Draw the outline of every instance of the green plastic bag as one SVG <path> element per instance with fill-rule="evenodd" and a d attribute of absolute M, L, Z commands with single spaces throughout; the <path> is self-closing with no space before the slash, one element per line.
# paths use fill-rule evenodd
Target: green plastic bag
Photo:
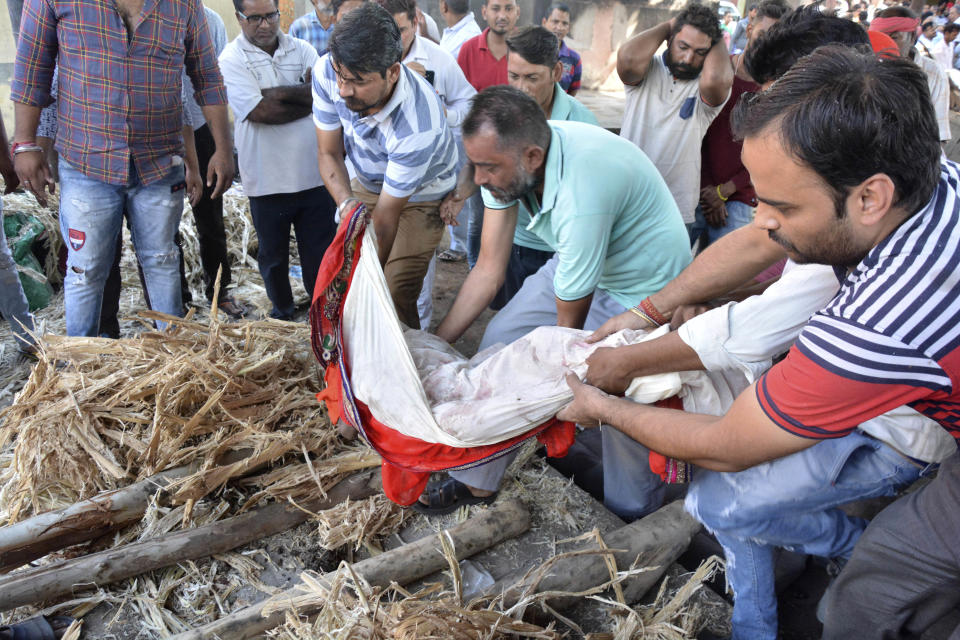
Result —
<path fill-rule="evenodd" d="M 45 229 L 42 223 L 34 217 L 17 211 L 3 211 L 4 232 L 14 260 L 18 266 L 19 277 L 31 311 L 46 307 L 50 302 L 54 294 L 53 288 L 48 281 L 41 265 L 32 251 L 32 244 L 43 236 Z"/>

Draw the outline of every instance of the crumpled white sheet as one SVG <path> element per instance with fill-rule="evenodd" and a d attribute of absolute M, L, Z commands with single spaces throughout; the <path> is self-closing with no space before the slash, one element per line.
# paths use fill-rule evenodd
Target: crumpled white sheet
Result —
<path fill-rule="evenodd" d="M 664 334 L 666 327 L 652 333 L 624 330 L 595 345 L 584 342 L 589 332 L 558 327 L 541 327 L 511 345 L 493 345 L 468 360 L 442 340 L 426 332 L 408 329 L 399 322 L 378 260 L 372 224 L 366 230 L 360 259 L 343 310 L 343 333 L 354 396 L 365 403 L 377 420 L 404 434 L 428 442 L 466 448 L 500 442 L 523 433 L 548 420 L 573 398 L 564 376 L 571 370 L 582 378 L 586 370 L 586 358 L 599 346 L 623 346 Z M 748 383 L 741 373 L 680 372 L 634 379 L 626 395 L 636 402 L 649 403 L 679 394 L 686 410 L 720 415 Z"/>

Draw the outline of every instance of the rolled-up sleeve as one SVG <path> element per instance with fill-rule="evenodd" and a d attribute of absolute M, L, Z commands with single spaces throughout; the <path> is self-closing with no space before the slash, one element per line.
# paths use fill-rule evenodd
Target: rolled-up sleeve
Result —
<path fill-rule="evenodd" d="M 200 0 L 196 0 L 190 3 L 190 10 L 184 42 L 185 48 L 185 57 L 184 61 L 186 72 L 194 85 L 194 97 L 200 106 L 215 105 L 227 104 L 227 97 L 214 46 Z"/>
<path fill-rule="evenodd" d="M 11 89 L 11 98 L 13 102 L 39 107 L 44 107 L 52 102 L 51 87 L 58 52 L 57 21 L 54 9 L 49 0 L 25 0 L 23 7 L 19 39 L 15 62 L 14 77 Z"/>
<path fill-rule="evenodd" d="M 314 67 L 312 75 L 313 115 L 315 125 L 318 129 L 326 131 L 334 131 L 342 127 L 339 115 L 333 101 L 333 93 L 337 91 L 336 86 L 336 78 L 328 53 L 317 61 Z"/>

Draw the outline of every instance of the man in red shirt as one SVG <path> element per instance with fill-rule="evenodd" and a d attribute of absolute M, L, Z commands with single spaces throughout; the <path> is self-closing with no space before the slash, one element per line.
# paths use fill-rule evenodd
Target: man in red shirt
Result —
<path fill-rule="evenodd" d="M 482 15 L 489 26 L 480 34 L 464 42 L 458 55 L 458 62 L 470 84 L 479 92 L 490 86 L 508 84 L 507 69 L 507 48 L 506 39 L 514 30 L 519 17 L 519 9 L 516 0 L 486 0 L 482 8 Z M 467 259 L 471 270 L 478 260 L 483 217 L 483 206 L 478 193 L 466 202 L 468 224 L 467 237 Z"/>
<path fill-rule="evenodd" d="M 468 80 L 478 92 L 489 86 L 507 84 L 507 52 L 506 37 L 512 33 L 519 17 L 519 8 L 515 0 L 486 0 L 481 13 L 489 26 L 480 34 L 463 43 L 458 56 L 458 61 Z"/>

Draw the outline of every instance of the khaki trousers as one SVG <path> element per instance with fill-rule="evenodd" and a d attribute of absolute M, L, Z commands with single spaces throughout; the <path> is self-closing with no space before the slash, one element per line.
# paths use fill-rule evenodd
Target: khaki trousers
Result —
<path fill-rule="evenodd" d="M 408 202 L 404 208 L 399 219 L 396 237 L 384 269 L 384 273 L 395 308 L 401 322 L 414 329 L 420 329 L 417 302 L 430 261 L 442 237 L 443 225 L 439 215 L 440 200 L 424 202 Z M 373 212 L 380 194 L 368 191 L 355 179 L 350 183 L 354 196 L 363 202 L 369 211 Z"/>

